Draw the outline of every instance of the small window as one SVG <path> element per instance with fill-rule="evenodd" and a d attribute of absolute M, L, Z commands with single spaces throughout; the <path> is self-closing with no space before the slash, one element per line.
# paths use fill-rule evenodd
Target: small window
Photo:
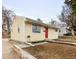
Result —
<path fill-rule="evenodd" d="M 61 32 L 61 30 L 58 31 Z"/>
<path fill-rule="evenodd" d="M 41 30 L 40 26 L 34 25 L 32 27 L 32 32 L 35 33 L 40 33 L 41 31 Z"/>
<path fill-rule="evenodd" d="M 18 26 L 18 33 L 20 33 L 20 28 Z"/>
<path fill-rule="evenodd" d="M 57 32 L 58 30 L 59 29 L 54 30 Z"/>

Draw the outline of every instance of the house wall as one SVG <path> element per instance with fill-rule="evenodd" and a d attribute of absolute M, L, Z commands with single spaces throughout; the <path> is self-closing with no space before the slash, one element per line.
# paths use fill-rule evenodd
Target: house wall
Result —
<path fill-rule="evenodd" d="M 11 27 L 11 38 L 12 40 L 23 41 L 25 40 L 25 29 L 24 18 L 19 16 L 16 16 L 14 20 L 13 19 L 13 23 Z M 18 26 L 19 28 L 19 33 L 18 30 Z"/>
<path fill-rule="evenodd" d="M 26 42 L 27 41 L 41 41 L 45 39 L 45 32 L 44 31 L 45 29 L 42 25 L 41 28 L 41 32 L 39 33 L 33 33 L 32 30 L 32 24 L 31 23 L 27 23 L 23 20 L 26 19 L 24 17 L 16 16 L 11 27 L 11 39 L 14 40 Z M 50 28 L 48 28 L 48 39 L 57 39 L 58 37 L 58 32 L 55 32 L 55 30 Z M 27 38 L 28 34 L 30 37 L 31 38 Z M 18 26 L 20 30 L 18 33 Z"/>
<path fill-rule="evenodd" d="M 40 41 L 45 39 L 45 37 L 44 34 L 45 36 L 44 31 L 44 27 L 41 27 L 41 32 L 39 33 L 33 33 L 32 30 L 32 24 L 30 24 L 26 23 L 26 28 L 25 26 L 26 30 L 26 40 L 29 41 Z M 27 38 L 28 35 L 30 35 L 30 38 Z"/>
<path fill-rule="evenodd" d="M 33 33 L 32 30 L 32 24 L 30 24 L 26 23 L 26 28 L 25 26 L 26 30 L 26 41 L 40 41 L 45 40 L 45 31 L 44 33 L 45 28 L 43 27 L 41 27 L 41 33 Z M 48 39 L 58 39 L 58 32 L 55 31 L 55 29 L 48 28 Z M 30 35 L 30 38 L 27 38 L 28 35 Z"/>
<path fill-rule="evenodd" d="M 48 31 L 48 39 L 58 39 L 58 32 L 54 29 L 49 28 Z"/>

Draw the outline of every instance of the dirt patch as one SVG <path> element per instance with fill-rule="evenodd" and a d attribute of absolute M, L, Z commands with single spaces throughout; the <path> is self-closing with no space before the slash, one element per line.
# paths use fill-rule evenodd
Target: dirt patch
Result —
<path fill-rule="evenodd" d="M 46 43 L 44 44 L 32 47 L 24 48 L 23 49 L 31 54 L 38 59 L 76 59 L 76 46 L 68 45 L 63 44 L 51 43 Z"/>

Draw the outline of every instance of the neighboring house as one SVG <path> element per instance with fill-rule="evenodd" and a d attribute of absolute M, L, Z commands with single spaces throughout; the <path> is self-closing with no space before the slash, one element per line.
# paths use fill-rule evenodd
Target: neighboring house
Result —
<path fill-rule="evenodd" d="M 69 31 L 67 29 L 67 25 L 66 24 L 61 22 L 61 23 L 58 22 L 54 20 L 49 23 L 50 24 L 54 27 L 58 28 L 59 31 L 58 36 L 65 36 L 63 35 L 69 33 Z"/>
<path fill-rule="evenodd" d="M 68 33 L 67 29 L 65 27 L 61 27 L 60 29 L 59 27 L 59 36 L 64 36 L 64 34 Z"/>
<path fill-rule="evenodd" d="M 63 36 L 69 32 L 67 29 L 67 25 L 65 24 L 61 24 L 61 26 L 59 28 L 59 36 Z"/>
<path fill-rule="evenodd" d="M 27 42 L 32 42 L 45 40 L 54 39 L 58 39 L 58 33 L 57 28 L 53 27 L 52 26 L 39 21 L 36 21 L 25 17 L 19 16 L 15 16 L 15 19 L 14 17 L 13 23 L 11 27 L 11 40 L 21 41 L 25 42 L 29 41 Z"/>

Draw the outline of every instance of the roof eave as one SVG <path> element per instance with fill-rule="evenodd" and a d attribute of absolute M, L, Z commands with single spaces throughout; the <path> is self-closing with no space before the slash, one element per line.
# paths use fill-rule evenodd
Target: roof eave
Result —
<path fill-rule="evenodd" d="M 46 27 L 55 29 L 59 29 L 55 27 L 54 27 L 51 25 L 46 24 L 35 20 L 29 19 L 31 18 L 26 18 L 25 22 L 34 24 Z"/>

